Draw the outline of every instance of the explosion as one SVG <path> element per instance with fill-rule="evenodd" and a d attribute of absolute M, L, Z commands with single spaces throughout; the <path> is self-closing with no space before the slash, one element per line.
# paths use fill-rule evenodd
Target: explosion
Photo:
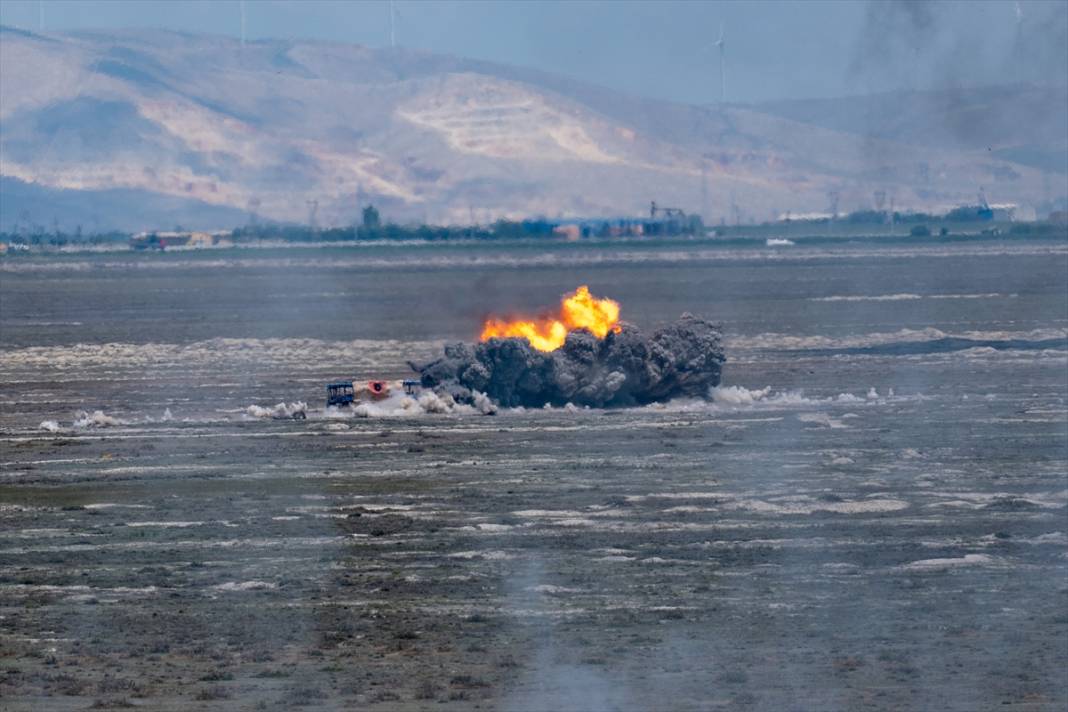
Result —
<path fill-rule="evenodd" d="M 619 321 L 620 305 L 616 301 L 606 298 L 597 299 L 591 294 L 587 285 L 582 285 L 570 295 L 564 295 L 557 315 L 547 315 L 531 320 L 507 320 L 491 317 L 485 321 L 479 340 L 484 342 L 492 338 L 503 338 L 516 337 L 525 339 L 535 349 L 545 352 L 555 351 L 564 345 L 569 332 L 580 329 L 586 329 L 599 339 L 603 339 L 609 332 L 620 333 Z"/>
<path fill-rule="evenodd" d="M 551 351 L 540 349 L 525 337 L 495 338 L 476 344 L 454 343 L 445 345 L 442 357 L 425 364 L 408 363 L 419 375 L 423 388 L 459 403 L 477 406 L 487 398 L 501 407 L 541 407 L 546 404 L 600 407 L 632 406 L 664 401 L 679 397 L 707 397 L 710 388 L 719 385 L 722 366 L 725 361 L 720 326 L 687 313 L 647 336 L 632 324 L 605 325 L 602 338 L 583 327 L 567 333 L 561 347 Z M 575 296 L 589 293 L 582 288 Z"/>

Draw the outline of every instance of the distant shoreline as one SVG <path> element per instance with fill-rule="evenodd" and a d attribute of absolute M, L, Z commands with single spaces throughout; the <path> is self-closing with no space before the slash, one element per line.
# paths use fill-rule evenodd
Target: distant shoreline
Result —
<path fill-rule="evenodd" d="M 294 228 L 289 234 L 299 237 L 246 237 L 238 231 L 210 233 L 185 233 L 181 235 L 216 236 L 215 240 L 186 244 L 136 245 L 137 236 L 131 233 L 111 233 L 78 238 L 66 235 L 36 235 L 36 241 L 29 241 L 27 236 L 0 232 L 0 257 L 11 258 L 26 255 L 97 253 L 143 253 L 147 254 L 287 249 L 320 249 L 419 248 L 433 246 L 468 248 L 503 246 L 562 247 L 676 247 L 697 245 L 725 247 L 809 247 L 852 244 L 915 245 L 1031 240 L 1054 241 L 1068 240 L 1068 226 L 1046 221 L 1025 222 L 931 223 L 903 223 L 877 226 L 840 223 L 776 223 L 709 228 L 701 234 L 639 235 L 594 235 L 576 238 L 552 233 L 496 235 L 484 232 L 478 237 L 457 235 L 443 238 L 415 237 L 420 227 L 398 229 L 396 237 L 330 239 L 338 230 L 315 231 L 309 228 Z"/>

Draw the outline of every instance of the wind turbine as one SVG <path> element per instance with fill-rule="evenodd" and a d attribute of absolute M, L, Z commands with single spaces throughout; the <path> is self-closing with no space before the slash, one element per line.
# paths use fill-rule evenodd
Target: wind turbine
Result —
<path fill-rule="evenodd" d="M 390 18 L 390 32 L 391 48 L 395 48 L 396 44 L 395 39 L 395 5 L 394 0 L 390 0 L 389 4 Z"/>
<path fill-rule="evenodd" d="M 245 0 L 240 0 L 239 5 L 240 12 L 241 30 L 240 39 L 242 48 L 245 48 L 246 34 L 246 13 Z"/>
<path fill-rule="evenodd" d="M 721 23 L 719 38 L 712 44 L 719 49 L 719 62 L 721 91 L 720 102 L 725 104 L 726 98 L 726 80 L 725 57 L 725 50 L 724 27 L 723 23 Z"/>
<path fill-rule="evenodd" d="M 1014 68 L 1018 82 L 1022 78 L 1022 71 L 1024 47 L 1023 28 L 1024 17 L 1022 8 L 1019 0 L 1014 3 L 1015 17 L 1015 31 L 1013 51 Z"/>

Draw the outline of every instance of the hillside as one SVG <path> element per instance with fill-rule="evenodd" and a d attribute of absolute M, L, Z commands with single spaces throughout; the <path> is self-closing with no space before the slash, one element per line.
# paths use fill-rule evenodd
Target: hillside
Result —
<path fill-rule="evenodd" d="M 1028 93 L 1027 113 L 1043 123 L 1029 138 L 984 146 L 982 140 L 950 141 L 922 128 L 936 120 L 931 104 L 906 95 L 883 99 L 873 110 L 871 98 L 762 106 L 699 107 L 642 99 L 530 70 L 405 49 L 379 49 L 319 42 L 261 41 L 245 45 L 228 38 L 157 31 L 39 35 L 3 27 L 0 37 L 0 229 L 27 222 L 108 228 L 229 226 L 253 213 L 263 220 L 307 221 L 312 213 L 323 226 L 355 222 L 361 204 L 373 200 L 392 220 L 489 221 L 504 216 L 638 214 L 653 200 L 703 214 L 709 223 L 725 218 L 765 219 L 781 212 L 824 209 L 831 191 L 840 194 L 840 208 L 868 207 L 874 190 L 885 190 L 901 207 L 932 208 L 972 199 L 981 185 L 991 200 L 1035 203 L 1051 197 L 1065 192 L 1055 157 L 1067 132 L 1062 92 Z M 975 136 L 1000 135 L 1006 126 L 1002 113 L 975 111 L 966 116 Z M 952 105 L 974 105 L 982 89 L 944 97 Z M 863 118 L 874 114 L 894 121 L 874 128 Z"/>

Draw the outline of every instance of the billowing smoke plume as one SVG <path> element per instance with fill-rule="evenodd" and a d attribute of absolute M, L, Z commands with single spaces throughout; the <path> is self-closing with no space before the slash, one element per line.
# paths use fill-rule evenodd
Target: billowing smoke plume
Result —
<path fill-rule="evenodd" d="M 647 337 L 636 327 L 627 323 L 601 340 L 586 330 L 570 331 L 562 348 L 549 352 L 538 351 L 522 338 L 492 338 L 480 344 L 455 343 L 446 346 L 443 357 L 423 366 L 411 365 L 420 374 L 423 387 L 450 394 L 457 402 L 471 402 L 479 391 L 503 406 L 584 405 L 595 407 L 637 405 L 684 396 L 706 396 L 710 388 L 719 384 L 724 355 L 720 327 L 687 313 L 678 320 Z"/>

